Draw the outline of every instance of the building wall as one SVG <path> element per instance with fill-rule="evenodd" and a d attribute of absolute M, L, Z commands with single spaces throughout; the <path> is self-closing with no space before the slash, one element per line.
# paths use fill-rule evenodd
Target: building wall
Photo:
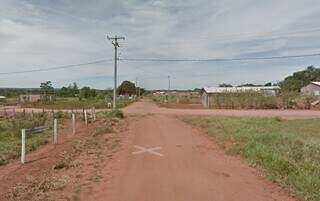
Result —
<path fill-rule="evenodd" d="M 203 107 L 208 108 L 209 108 L 210 104 L 210 96 L 205 92 L 203 92 L 201 98 Z"/>
<path fill-rule="evenodd" d="M 320 86 L 314 84 L 310 84 L 306 86 L 301 89 L 301 93 L 304 95 L 319 96 L 320 96 Z"/>

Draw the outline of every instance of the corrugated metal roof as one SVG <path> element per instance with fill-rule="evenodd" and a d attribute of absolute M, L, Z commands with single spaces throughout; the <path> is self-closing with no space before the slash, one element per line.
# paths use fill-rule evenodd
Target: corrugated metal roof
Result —
<path fill-rule="evenodd" d="M 311 83 L 319 86 L 320 86 L 320 82 L 313 82 Z"/>
<path fill-rule="evenodd" d="M 261 87 L 206 87 L 202 89 L 207 93 L 214 93 L 237 92 L 253 91 L 257 91 L 268 90 L 280 90 L 280 87 L 278 86 L 265 86 Z"/>

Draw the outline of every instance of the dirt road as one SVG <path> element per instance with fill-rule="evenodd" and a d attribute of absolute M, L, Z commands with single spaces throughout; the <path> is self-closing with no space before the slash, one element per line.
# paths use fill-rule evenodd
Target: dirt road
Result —
<path fill-rule="evenodd" d="M 142 102 L 140 102 L 130 105 L 122 110 L 128 114 L 139 114 L 137 115 L 146 114 L 155 114 L 178 115 L 216 115 L 239 116 L 243 116 L 252 117 L 256 116 L 263 117 L 279 117 L 291 119 L 294 118 L 320 118 L 320 111 L 314 110 L 272 110 L 274 109 L 267 110 L 263 109 L 259 110 L 243 110 L 221 109 L 182 109 L 162 108 L 158 107 L 154 104 L 152 104 L 149 100 L 145 100 Z"/>
<path fill-rule="evenodd" d="M 225 155 L 223 151 L 203 134 L 171 115 L 159 114 L 143 115 L 156 110 L 161 111 L 153 103 L 144 101 L 133 105 L 126 109 L 124 113 L 138 115 L 131 122 L 128 129 L 125 134 L 128 138 L 123 144 L 123 150 L 116 156 L 112 166 L 106 169 L 104 174 L 110 174 L 112 179 L 99 184 L 99 186 L 93 190 L 92 194 L 84 196 L 81 200 L 136 201 L 193 201 L 197 200 L 206 201 L 287 201 L 295 200 L 288 196 L 288 193 L 266 179 L 258 175 L 255 169 L 250 167 L 242 159 Z"/>
<path fill-rule="evenodd" d="M 146 100 L 131 105 L 123 110 L 127 117 L 123 126 L 115 133 L 96 136 L 96 141 L 92 141 L 87 129 L 82 129 L 77 138 L 71 137 L 69 142 L 52 151 L 42 151 L 52 148 L 49 144 L 29 155 L 30 160 L 34 157 L 42 159 L 23 166 L 19 165 L 19 160 L 1 167 L 0 173 L 0 200 L 9 200 L 1 196 L 6 196 L 10 186 L 25 180 L 30 175 L 38 176 L 35 172 L 46 172 L 53 173 L 56 178 L 66 178 L 68 184 L 65 188 L 58 191 L 50 192 L 51 200 L 72 200 L 99 201 L 233 201 L 294 201 L 285 190 L 261 176 L 241 158 L 225 155 L 223 150 L 219 147 L 201 131 L 195 129 L 178 119 L 178 115 L 217 114 L 217 111 L 203 110 L 180 110 L 160 108 L 150 101 Z M 84 146 L 82 154 L 77 158 L 72 158 L 81 165 L 69 169 L 53 170 L 53 166 L 60 163 L 61 155 L 68 155 L 68 150 L 73 147 L 73 140 L 84 137 L 88 140 L 88 145 Z M 320 112 L 305 111 L 301 112 L 296 111 L 249 111 L 232 111 L 227 115 L 256 116 L 279 116 L 290 118 L 318 117 Z"/>

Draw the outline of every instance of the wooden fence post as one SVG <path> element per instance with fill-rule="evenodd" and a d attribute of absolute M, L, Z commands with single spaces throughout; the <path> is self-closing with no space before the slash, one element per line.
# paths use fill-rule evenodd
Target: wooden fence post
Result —
<path fill-rule="evenodd" d="M 27 130 L 23 129 L 21 131 L 22 136 L 21 134 L 21 163 L 23 164 L 25 163 L 26 155 L 26 131 Z"/>

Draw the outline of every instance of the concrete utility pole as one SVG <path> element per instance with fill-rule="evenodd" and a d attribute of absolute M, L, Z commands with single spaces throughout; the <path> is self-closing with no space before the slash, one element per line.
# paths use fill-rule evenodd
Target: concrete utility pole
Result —
<path fill-rule="evenodd" d="M 171 80 L 169 75 L 168 77 L 168 93 L 170 91 L 171 87 Z"/>
<path fill-rule="evenodd" d="M 117 63 L 118 57 L 117 52 L 117 48 L 120 47 L 118 41 L 119 40 L 125 40 L 125 37 L 117 37 L 119 36 L 111 37 L 107 36 L 108 41 L 109 40 L 112 40 L 112 45 L 113 43 L 115 51 L 114 60 L 114 83 L 113 100 L 113 108 L 115 111 L 116 107 L 116 100 L 117 92 L 116 94 L 117 86 Z"/>
<path fill-rule="evenodd" d="M 136 90 L 136 98 L 138 98 L 138 77 L 136 77 L 136 86 L 135 84 Z"/>
<path fill-rule="evenodd" d="M 140 98 L 140 89 L 138 77 L 136 77 L 136 94 L 137 98 Z"/>

